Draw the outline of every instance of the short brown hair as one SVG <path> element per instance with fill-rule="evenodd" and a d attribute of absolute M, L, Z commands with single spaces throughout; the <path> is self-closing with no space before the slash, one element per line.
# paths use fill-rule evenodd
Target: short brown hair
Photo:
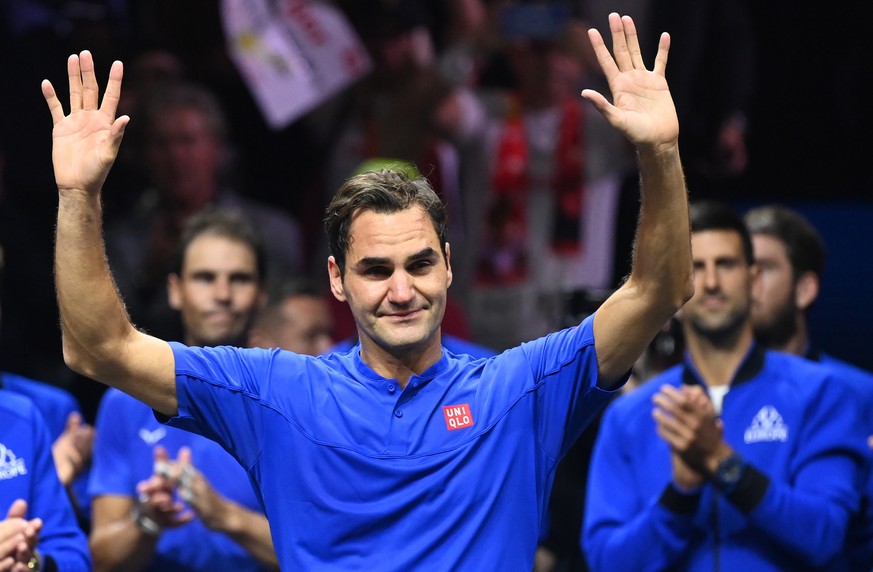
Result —
<path fill-rule="evenodd" d="M 399 212 L 418 205 L 425 210 L 432 222 L 440 243 L 440 248 L 444 257 L 448 231 L 445 206 L 425 177 L 411 176 L 398 170 L 381 169 L 377 171 L 367 171 L 349 178 L 338 191 L 327 208 L 324 221 L 330 254 L 334 256 L 341 273 L 344 273 L 345 259 L 350 243 L 350 228 L 353 217 L 361 211 L 372 211 L 376 213 L 389 214 Z"/>

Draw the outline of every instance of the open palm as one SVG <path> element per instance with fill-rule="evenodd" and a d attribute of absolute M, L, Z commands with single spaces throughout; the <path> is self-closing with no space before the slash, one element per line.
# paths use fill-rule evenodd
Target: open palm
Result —
<path fill-rule="evenodd" d="M 584 90 L 582 95 L 591 101 L 613 126 L 622 132 L 630 141 L 639 146 L 673 145 L 678 138 L 679 130 L 677 115 L 665 76 L 665 72 L 670 42 L 669 35 L 665 34 L 661 36 L 653 70 L 646 69 L 641 53 L 634 23 L 629 16 L 621 17 L 614 13 L 609 18 L 612 36 L 614 56 L 609 53 L 599 32 L 590 29 L 589 36 L 613 97 L 613 104 L 609 103 L 604 96 L 594 90 Z"/>
<path fill-rule="evenodd" d="M 66 115 L 54 89 L 49 81 L 43 80 L 42 89 L 53 119 L 53 149 L 52 156 L 56 182 L 60 191 L 77 189 L 93 193 L 99 191 L 116 157 L 125 127 L 129 120 L 127 116 L 115 117 L 120 94 L 123 69 L 121 62 L 114 62 L 111 68 L 109 80 L 102 103 L 98 106 L 98 89 L 92 56 L 85 50 L 79 55 L 71 55 L 68 60 L 68 73 L 70 85 L 70 114 Z"/>

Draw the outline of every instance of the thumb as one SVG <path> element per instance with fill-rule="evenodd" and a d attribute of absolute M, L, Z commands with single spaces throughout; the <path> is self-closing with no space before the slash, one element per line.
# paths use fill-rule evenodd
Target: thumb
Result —
<path fill-rule="evenodd" d="M 66 420 L 65 431 L 75 431 L 82 423 L 82 416 L 77 412 L 73 410 L 68 416 Z"/>
<path fill-rule="evenodd" d="M 22 499 L 16 499 L 12 504 L 9 509 L 7 513 L 7 519 L 16 518 L 20 518 L 24 519 L 26 515 L 27 509 L 27 502 Z"/>

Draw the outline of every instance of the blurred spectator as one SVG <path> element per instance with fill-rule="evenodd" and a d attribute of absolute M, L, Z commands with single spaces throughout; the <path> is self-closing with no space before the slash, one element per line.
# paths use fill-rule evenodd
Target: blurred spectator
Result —
<path fill-rule="evenodd" d="M 302 280 L 291 280 L 281 284 L 274 292 L 268 292 L 267 303 L 258 313 L 249 331 L 248 347 L 277 348 L 301 354 L 317 356 L 326 352 L 335 344 L 332 335 L 333 326 L 330 308 L 325 298 L 325 294 L 308 281 Z"/>
<path fill-rule="evenodd" d="M 6 516 L 0 520 L 0 559 L 7 570 L 31 570 L 77 572 L 88 572 L 92 568 L 85 533 L 78 525 L 70 500 L 60 481 L 50 453 L 51 444 L 48 429 L 36 406 L 29 398 L 11 393 L 4 394 L 0 404 L 0 465 L 2 469 L 2 486 L 0 490 L 0 506 Z"/>
<path fill-rule="evenodd" d="M 754 340 L 750 313 L 752 285 L 757 271 L 750 236 L 740 216 L 721 203 L 699 202 L 691 205 L 691 239 L 695 292 L 679 313 L 688 350 L 682 363 L 649 380 L 646 384 L 612 402 L 605 413 L 592 458 L 582 542 L 592 570 L 678 569 L 683 570 L 775 570 L 830 569 L 843 549 L 848 522 L 860 504 L 859 484 L 866 467 L 861 418 L 845 387 L 830 370 L 803 359 L 760 347 Z"/>
<path fill-rule="evenodd" d="M 578 93 L 587 71 L 583 55 L 577 44 L 579 23 L 572 19 L 566 5 L 510 3 L 498 14 L 506 61 L 514 82 L 511 89 L 482 94 L 491 115 L 484 143 L 486 158 L 481 164 L 486 189 L 469 204 L 472 219 L 477 221 L 475 255 L 475 283 L 469 302 L 474 339 L 499 350 L 545 334 L 559 325 L 564 294 L 581 288 L 614 288 L 614 253 L 619 234 L 634 234 L 635 217 L 628 228 L 618 228 L 623 176 L 633 165 L 629 145 Z"/>
<path fill-rule="evenodd" d="M 115 278 L 134 322 L 155 334 L 172 339 L 181 339 L 181 325 L 166 303 L 164 284 L 182 228 L 191 216 L 209 205 L 238 210 L 248 217 L 261 234 L 269 238 L 266 247 L 270 268 L 280 274 L 301 272 L 303 265 L 302 243 L 297 223 L 288 214 L 247 198 L 232 188 L 229 170 L 232 159 L 225 118 L 218 102 L 209 91 L 191 84 L 172 84 L 164 87 L 145 105 L 144 150 L 145 164 L 151 184 L 125 216 L 118 218 L 107 228 L 107 250 Z"/>
<path fill-rule="evenodd" d="M 160 424 L 150 407 L 115 389 L 108 389 L 101 400 L 96 425 L 98 429 L 90 487 L 93 509 L 93 529 L 90 540 L 96 569 L 213 571 L 226 569 L 258 571 L 275 568 L 276 559 L 265 516 L 244 469 L 216 443 L 204 437 Z M 167 278 L 170 303 L 180 314 L 185 327 L 184 341 L 190 345 L 214 346 L 243 343 L 252 319 L 263 300 L 264 254 L 259 236 L 239 211 L 210 208 L 191 217 L 179 242 L 171 274 Z"/>
<path fill-rule="evenodd" d="M 862 409 L 862 416 L 865 421 L 866 434 L 858 437 L 873 445 L 873 374 L 825 353 L 814 343 L 808 324 L 807 317 L 821 290 L 826 256 L 824 242 L 816 229 L 800 213 L 781 205 L 764 205 L 749 210 L 744 217 L 752 237 L 755 259 L 759 272 L 752 293 L 751 317 L 756 338 L 765 347 L 805 357 L 832 370 L 839 379 L 849 385 L 853 396 Z M 870 570 L 873 565 L 873 476 L 868 475 L 865 479 L 865 496 L 864 509 L 852 523 L 846 555 L 850 570 Z M 873 454 L 868 462 L 873 462 Z"/>

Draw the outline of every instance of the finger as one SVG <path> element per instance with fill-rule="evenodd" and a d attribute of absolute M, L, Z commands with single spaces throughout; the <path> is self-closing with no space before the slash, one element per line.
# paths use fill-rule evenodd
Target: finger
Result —
<path fill-rule="evenodd" d="M 26 516 L 27 506 L 27 502 L 22 499 L 16 499 L 10 506 L 8 510 L 6 518 L 22 518 L 22 519 Z"/>
<path fill-rule="evenodd" d="M 691 441 L 691 434 L 686 426 L 682 424 L 674 417 L 657 408 L 653 410 L 652 415 L 656 422 L 656 429 L 661 436 L 674 448 L 683 452 Z"/>
<path fill-rule="evenodd" d="M 50 81 L 46 79 L 41 82 L 41 89 L 44 97 L 47 103 L 52 117 L 53 125 L 64 119 L 64 112 L 63 107 L 57 96 L 55 91 Z"/>
<path fill-rule="evenodd" d="M 70 98 L 70 112 L 73 113 L 82 110 L 82 82 L 80 68 L 79 55 L 73 54 L 68 59 L 68 75 Z"/>
<path fill-rule="evenodd" d="M 115 120 L 111 128 L 110 132 L 112 139 L 113 155 L 116 157 L 120 146 L 126 127 L 130 120 L 130 116 L 124 115 Z"/>
<path fill-rule="evenodd" d="M 111 119 L 114 119 L 120 99 L 123 74 L 123 66 L 122 62 L 115 60 L 110 69 L 109 78 L 102 102 L 99 110 Z"/>
<path fill-rule="evenodd" d="M 629 16 L 623 16 L 622 21 L 624 25 L 624 29 L 627 42 L 627 46 L 632 66 L 636 69 L 646 69 L 642 56 L 637 31 L 633 19 Z"/>
<path fill-rule="evenodd" d="M 81 425 L 82 421 L 81 415 L 77 412 L 73 411 L 67 417 L 65 426 L 65 430 L 73 432 Z"/>
<path fill-rule="evenodd" d="M 165 461 L 169 460 L 169 456 L 166 448 L 160 445 L 158 445 L 153 448 L 155 462 L 161 460 Z"/>
<path fill-rule="evenodd" d="M 191 465 L 192 456 L 192 452 L 190 448 L 184 446 L 179 449 L 178 453 L 177 460 L 180 464 L 187 465 Z"/>
<path fill-rule="evenodd" d="M 666 31 L 660 35 L 658 51 L 655 60 L 653 71 L 664 77 L 666 68 L 671 40 L 670 36 Z"/>
<path fill-rule="evenodd" d="M 634 68 L 630 56 L 623 19 L 616 13 L 609 14 L 609 23 L 612 36 L 614 58 L 617 66 L 620 71 L 626 71 Z"/>
<path fill-rule="evenodd" d="M 599 31 L 593 28 L 588 30 L 588 35 L 597 60 L 608 82 L 610 82 L 619 72 L 614 60 L 608 50 Z"/>
<path fill-rule="evenodd" d="M 582 90 L 581 96 L 591 102 L 595 108 L 607 121 L 610 125 L 622 131 L 624 127 L 624 117 L 620 110 L 611 104 L 603 95 L 596 91 L 589 89 Z"/>
<path fill-rule="evenodd" d="M 96 110 L 98 106 L 99 88 L 97 82 L 95 69 L 92 55 L 87 49 L 80 53 L 79 59 L 82 76 L 83 91 L 82 98 L 82 106 L 84 110 Z"/>

